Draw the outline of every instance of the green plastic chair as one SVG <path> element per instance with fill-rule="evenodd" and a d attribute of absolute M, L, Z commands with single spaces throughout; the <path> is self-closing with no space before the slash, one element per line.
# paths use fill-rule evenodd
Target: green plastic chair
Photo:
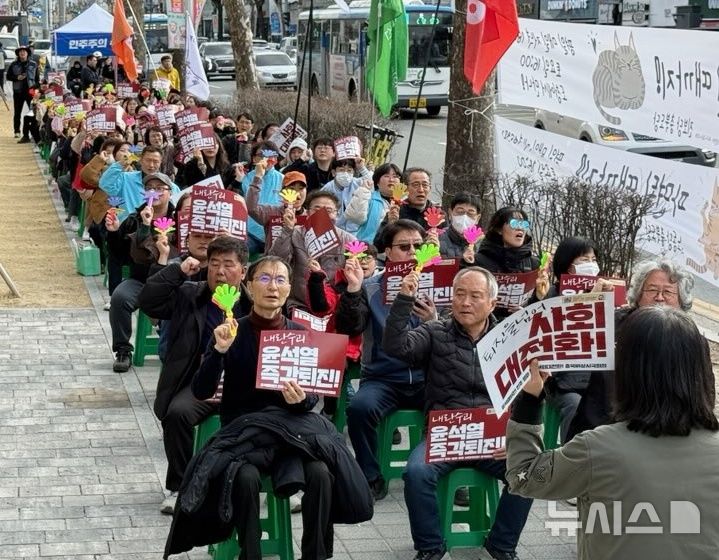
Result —
<path fill-rule="evenodd" d="M 440 516 L 440 525 L 445 543 L 448 550 L 457 547 L 482 547 L 493 524 L 500 497 L 498 487 L 498 481 L 486 474 L 471 468 L 461 468 L 452 471 L 439 480 L 437 488 L 437 498 Z M 455 491 L 461 487 L 469 487 L 469 508 L 457 510 L 454 505 Z M 469 531 L 453 531 L 453 524 L 469 524 Z"/>
<path fill-rule="evenodd" d="M 136 332 L 133 359 L 133 364 L 138 367 L 143 367 L 146 356 L 158 356 L 159 336 L 154 331 L 154 327 L 151 322 L 149 317 L 139 310 Z"/>
<path fill-rule="evenodd" d="M 378 427 L 378 458 L 381 474 L 387 487 L 390 480 L 401 478 L 411 451 L 418 445 L 421 440 L 425 422 L 423 411 L 411 410 L 397 410 L 381 421 Z M 400 427 L 409 427 L 409 449 L 394 449 L 392 442 L 393 431 Z"/>
<path fill-rule="evenodd" d="M 294 560 L 291 520 L 291 513 L 288 498 L 278 498 L 272 493 L 271 477 L 263 477 L 261 491 L 267 494 L 267 516 L 260 519 L 260 524 L 263 535 L 261 543 L 262 556 L 278 555 L 281 560 Z M 197 453 L 220 427 L 220 419 L 218 415 L 212 415 L 194 428 L 193 452 Z M 224 542 L 213 544 L 208 547 L 208 552 L 214 560 L 235 560 L 241 552 L 236 533 L 234 531 L 232 537 Z M 266 532 L 267 538 L 263 537 Z"/>
<path fill-rule="evenodd" d="M 545 450 L 550 450 L 558 448 L 561 444 L 559 440 L 560 434 L 561 417 L 559 411 L 554 407 L 545 402 L 543 409 L 543 421 L 544 429 L 543 442 Z"/>
<path fill-rule="evenodd" d="M 343 383 L 340 394 L 338 398 L 337 407 L 334 415 L 333 416 L 333 422 L 338 432 L 343 433 L 347 421 L 346 414 L 348 403 L 347 387 L 351 382 L 352 380 L 361 378 L 361 364 L 358 362 L 348 362 L 344 374 Z"/>

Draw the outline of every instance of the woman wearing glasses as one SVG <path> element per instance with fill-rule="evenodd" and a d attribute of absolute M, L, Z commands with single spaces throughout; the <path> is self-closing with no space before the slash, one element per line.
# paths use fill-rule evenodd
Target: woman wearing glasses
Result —
<path fill-rule="evenodd" d="M 471 245 L 466 249 L 463 255 L 463 263 L 469 265 L 475 265 L 486 269 L 493 273 L 523 273 L 538 269 L 539 265 L 539 259 L 532 251 L 532 239 L 529 233 L 531 224 L 525 210 L 513 207 L 505 207 L 498 210 L 491 218 L 486 234 L 473 254 Z M 520 306 L 513 303 L 503 307 L 498 303 L 494 313 L 497 318 L 503 318 L 518 310 Z"/>

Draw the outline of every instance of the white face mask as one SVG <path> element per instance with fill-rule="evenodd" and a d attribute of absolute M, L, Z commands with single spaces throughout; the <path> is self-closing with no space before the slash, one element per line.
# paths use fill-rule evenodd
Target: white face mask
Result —
<path fill-rule="evenodd" d="M 595 262 L 589 262 L 585 263 L 574 264 L 575 273 L 576 275 L 593 276 L 598 276 L 600 270 L 599 265 Z"/>
<path fill-rule="evenodd" d="M 454 229 L 461 233 L 468 227 L 475 224 L 475 221 L 467 215 L 458 215 L 456 216 L 452 216 L 451 222 Z"/>
<path fill-rule="evenodd" d="M 353 174 L 349 172 L 344 171 L 340 171 L 336 173 L 334 180 L 336 184 L 343 188 L 349 186 L 353 178 Z"/>

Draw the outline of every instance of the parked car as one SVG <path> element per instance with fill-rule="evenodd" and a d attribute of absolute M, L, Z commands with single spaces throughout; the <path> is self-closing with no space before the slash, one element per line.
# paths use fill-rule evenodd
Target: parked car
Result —
<path fill-rule="evenodd" d="M 10 34 L 2 34 L 0 37 L 0 43 L 3 49 L 5 57 L 5 69 L 9 68 L 10 64 L 16 59 L 15 50 L 18 48 L 19 44 L 17 36 Z"/>
<path fill-rule="evenodd" d="M 269 44 L 266 40 L 260 39 L 253 39 L 252 42 L 252 46 L 253 50 L 258 49 L 267 49 L 269 48 Z"/>
<path fill-rule="evenodd" d="M 199 46 L 199 52 L 203 62 L 203 65 L 208 81 L 215 76 L 229 76 L 234 78 L 235 74 L 235 64 L 233 50 L 230 42 L 206 42 Z"/>
<path fill-rule="evenodd" d="M 57 56 L 53 54 L 52 46 L 52 41 L 48 40 L 34 40 L 34 54 L 38 56 L 45 55 L 53 71 L 64 71 L 68 70 L 68 56 Z"/>
<path fill-rule="evenodd" d="M 706 166 L 715 167 L 717 162 L 716 154 L 712 151 L 685 145 L 679 142 L 660 139 L 648 135 L 636 133 L 577 119 L 537 108 L 535 112 L 534 127 L 585 141 L 623 150 L 630 152 Z"/>
<path fill-rule="evenodd" d="M 256 50 L 254 53 L 256 72 L 259 83 L 261 87 L 286 88 L 296 89 L 297 81 L 297 74 L 296 65 L 286 53 L 273 50 Z"/>

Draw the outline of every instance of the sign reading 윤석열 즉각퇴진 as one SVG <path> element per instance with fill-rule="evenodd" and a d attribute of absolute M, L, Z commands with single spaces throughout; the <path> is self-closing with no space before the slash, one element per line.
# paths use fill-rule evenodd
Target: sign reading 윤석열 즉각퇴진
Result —
<path fill-rule="evenodd" d="M 607 26 L 568 23 L 521 18 L 520 35 L 501 60 L 499 67 L 499 94 L 501 103 L 534 107 L 612 127 L 665 139 L 671 139 L 719 152 L 719 57 L 719 35 L 688 30 Z"/>
<path fill-rule="evenodd" d="M 687 164 L 610 148 L 569 138 L 517 123 L 501 117 L 495 117 L 496 132 L 497 166 L 502 174 L 556 182 L 572 178 L 600 187 L 611 187 L 618 192 L 635 193 L 651 197 L 653 205 L 644 219 L 638 239 L 642 249 L 656 255 L 662 255 L 685 265 L 707 282 L 719 286 L 719 170 L 712 167 Z"/>
<path fill-rule="evenodd" d="M 498 416 L 504 413 L 529 378 L 529 362 L 536 358 L 542 369 L 557 372 L 567 370 L 610 370 L 614 368 L 614 303 L 613 292 L 583 294 L 550 298 L 528 306 L 510 316 L 484 336 L 476 346 L 481 365 L 483 377 L 493 406 Z"/>
<path fill-rule="evenodd" d="M 428 415 L 427 438 L 425 459 L 426 463 L 464 461 L 493 458 L 495 452 L 503 449 L 506 445 L 506 432 L 509 414 L 498 417 L 491 408 L 483 407 L 472 409 L 440 410 L 430 410 Z"/>

